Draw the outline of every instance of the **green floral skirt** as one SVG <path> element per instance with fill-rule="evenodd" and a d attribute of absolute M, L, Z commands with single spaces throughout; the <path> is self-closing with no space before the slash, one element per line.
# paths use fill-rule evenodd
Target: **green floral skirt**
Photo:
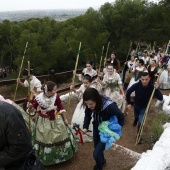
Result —
<path fill-rule="evenodd" d="M 36 154 L 42 163 L 44 165 L 48 165 L 57 164 L 68 160 L 72 158 L 74 154 L 77 150 L 77 145 L 76 140 L 75 140 L 70 128 L 64 125 L 64 128 L 60 118 L 55 121 L 52 122 L 47 119 L 45 119 L 41 117 L 38 118 L 35 131 L 34 143 L 34 147 Z M 46 121 L 45 126 L 38 126 L 44 121 Z M 41 136 L 41 134 L 40 132 L 44 133 L 45 136 Z M 62 130 L 60 133 L 59 130 L 62 126 Z M 53 127 L 49 132 L 49 127 Z M 59 135 L 56 134 L 59 132 Z M 55 124 L 50 124 L 53 123 Z M 39 136 L 40 134 L 40 138 Z"/>

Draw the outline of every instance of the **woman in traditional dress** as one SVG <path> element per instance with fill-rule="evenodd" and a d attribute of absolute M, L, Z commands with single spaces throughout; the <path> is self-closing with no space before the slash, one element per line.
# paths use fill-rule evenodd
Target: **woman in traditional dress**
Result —
<path fill-rule="evenodd" d="M 83 76 L 85 75 L 89 75 L 93 81 L 96 77 L 97 79 L 97 73 L 93 68 L 93 63 L 91 61 L 87 61 L 86 64 L 86 68 L 83 69 L 82 74 L 76 74 L 77 77 L 78 75 L 79 80 L 82 81 L 83 80 Z"/>
<path fill-rule="evenodd" d="M 156 62 L 157 61 L 153 60 L 152 61 L 147 70 L 148 70 L 148 72 L 151 78 L 151 82 L 154 83 L 156 79 L 156 75 L 158 71 L 156 64 Z"/>
<path fill-rule="evenodd" d="M 143 54 L 143 57 L 141 58 L 144 62 L 145 67 L 147 68 L 148 67 L 150 58 L 147 56 L 147 51 L 145 50 Z"/>
<path fill-rule="evenodd" d="M 128 89 L 134 84 L 138 82 L 143 72 L 148 72 L 144 65 L 144 61 L 141 59 L 139 59 L 136 67 L 132 72 L 133 72 L 133 77 L 131 79 L 127 89 Z M 131 96 L 135 96 L 135 95 L 134 91 L 131 95 Z"/>
<path fill-rule="evenodd" d="M 66 118 L 65 111 L 61 103 L 61 101 L 57 93 L 56 94 L 57 88 L 57 87 L 55 83 L 50 81 L 47 81 L 43 89 L 45 91 L 43 92 L 37 96 L 36 97 L 33 103 L 29 105 L 30 110 L 31 112 L 35 111 L 38 115 L 35 131 L 34 146 L 36 154 L 39 158 L 43 165 L 50 165 L 55 164 L 66 161 L 72 158 L 76 150 L 77 152 L 77 147 L 76 142 L 73 136 L 71 131 L 68 127 L 68 122 Z"/>
<path fill-rule="evenodd" d="M 98 81 L 104 86 L 105 86 L 104 94 L 112 99 L 117 105 L 120 110 L 124 113 L 125 109 L 126 102 L 125 99 L 125 94 L 124 94 L 122 82 L 120 76 L 114 69 L 112 64 L 108 64 L 108 73 L 105 74 L 102 82 L 99 78 Z"/>
<path fill-rule="evenodd" d="M 136 63 L 134 56 L 131 56 L 130 60 L 128 61 L 126 62 L 128 63 L 124 63 L 127 65 L 127 69 L 125 75 L 124 86 L 126 89 L 133 75 L 132 73 L 135 67 Z"/>
<path fill-rule="evenodd" d="M 120 62 L 116 57 L 115 53 L 113 52 L 112 52 L 109 60 L 109 64 L 110 62 L 119 74 L 120 68 Z"/>

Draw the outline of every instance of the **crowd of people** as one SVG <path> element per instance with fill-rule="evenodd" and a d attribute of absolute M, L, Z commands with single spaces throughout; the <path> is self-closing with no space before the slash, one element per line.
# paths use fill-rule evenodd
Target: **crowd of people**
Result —
<path fill-rule="evenodd" d="M 112 146 L 107 141 L 114 142 L 120 138 L 127 110 L 132 108 L 132 104 L 131 97 L 134 97 L 134 121 L 133 126 L 137 126 L 138 133 L 150 97 L 154 88 L 156 89 L 154 95 L 159 100 L 157 105 L 163 104 L 164 111 L 169 112 L 170 96 L 163 96 L 159 89 L 170 89 L 170 62 L 164 60 L 165 55 L 162 53 L 149 52 L 145 50 L 141 55 L 133 49 L 124 65 L 123 74 L 120 76 L 120 62 L 114 53 L 111 54 L 109 59 L 105 59 L 106 65 L 103 71 L 95 70 L 92 62 L 87 61 L 81 75 L 73 72 L 83 84 L 77 90 L 72 83 L 70 87 L 71 93 L 59 96 L 57 93 L 57 85 L 52 81 L 48 81 L 43 84 L 33 75 L 33 70 L 30 71 L 30 75 L 28 78 L 28 70 L 24 68 L 23 73 L 24 83 L 18 77 L 17 83 L 24 87 L 30 88 L 30 92 L 24 105 L 23 109 L 12 101 L 6 100 L 1 95 L 0 100 L 0 119 L 3 123 L 3 127 L 0 121 L 0 137 L 2 137 L 0 143 L 0 168 L 19 167 L 18 162 L 23 160 L 29 151 L 33 149 L 36 155 L 44 166 L 60 163 L 71 159 L 78 149 L 77 144 L 78 141 L 85 142 L 94 142 L 94 150 L 93 154 L 96 164 L 93 170 L 102 170 L 106 163 L 106 159 L 103 152 Z M 73 114 L 71 122 L 68 122 L 63 105 L 64 101 L 66 104 L 71 95 L 71 101 L 74 97 L 79 101 Z M 17 118 L 13 119 L 3 118 L 7 111 L 11 114 L 15 113 Z M 15 153 L 9 154 L 14 151 L 14 146 L 17 152 L 21 152 L 20 156 L 16 157 Z M 15 142 L 13 139 L 15 134 L 20 139 L 20 143 Z M 12 127 L 16 124 L 21 130 L 21 132 Z M 28 138 L 28 127 L 31 134 L 32 140 Z M 79 135 L 74 135 L 76 128 Z M 9 128 L 9 133 L 3 130 Z M 9 126 L 7 121 L 12 122 Z M 30 115 L 31 121 L 28 119 Z M 9 138 L 5 133 L 9 134 Z M 140 139 L 139 143 L 143 143 Z M 74 126 L 74 129 L 69 126 Z M 5 159 L 3 154 L 6 154 Z M 14 134 L 10 136 L 10 133 Z"/>

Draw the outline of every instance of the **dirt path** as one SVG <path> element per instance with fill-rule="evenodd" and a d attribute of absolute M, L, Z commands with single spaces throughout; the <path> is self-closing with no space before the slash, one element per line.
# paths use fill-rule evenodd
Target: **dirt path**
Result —
<path fill-rule="evenodd" d="M 134 118 L 133 117 L 133 111 L 134 110 L 130 111 L 126 117 L 125 123 L 123 129 L 123 134 L 119 141 L 115 143 L 117 144 L 124 147 L 134 151 L 135 156 L 134 156 L 127 152 L 121 147 L 116 147 L 114 146 L 109 150 L 105 152 L 105 156 L 107 160 L 107 163 L 103 170 L 127 170 L 131 169 L 136 162 L 138 157 L 135 152 L 140 153 L 144 152 L 148 149 L 148 145 L 146 143 L 139 145 L 135 146 L 135 138 L 137 130 L 137 128 L 132 126 Z M 51 166 L 45 167 L 49 170 L 92 170 L 95 163 L 93 159 L 93 143 L 86 143 L 82 146 L 79 142 L 78 147 L 79 147 L 78 151 L 71 160 L 63 163 Z M 150 110 L 150 112 L 148 115 L 144 130 L 144 136 L 148 131 L 148 127 L 153 117 L 156 112 L 154 105 L 155 105 L 156 99 L 153 99 Z M 68 120 L 71 122 L 72 115 L 77 104 L 77 102 L 76 101 L 72 101 L 68 116 Z M 5 87 L 4 88 L 0 88 L 0 94 L 4 95 L 5 97 L 10 96 L 10 91 L 9 93 Z M 164 94 L 169 95 L 170 91 L 170 90 L 165 90 L 161 92 Z"/>

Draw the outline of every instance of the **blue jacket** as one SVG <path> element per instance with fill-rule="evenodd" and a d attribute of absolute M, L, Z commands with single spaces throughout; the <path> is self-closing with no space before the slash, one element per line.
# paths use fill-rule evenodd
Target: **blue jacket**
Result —
<path fill-rule="evenodd" d="M 106 121 L 111 119 L 109 118 L 114 115 L 117 117 L 118 121 L 118 122 L 122 127 L 124 123 L 124 115 L 117 106 L 116 103 L 115 103 L 109 98 L 103 95 L 102 96 L 102 101 L 103 99 L 102 107 L 100 112 L 96 112 L 86 107 L 85 112 L 85 116 L 84 121 L 83 128 L 88 129 L 89 127 L 90 122 L 92 117 L 94 118 L 93 123 L 93 128 L 97 130 L 99 125 L 102 121 Z"/>
<path fill-rule="evenodd" d="M 135 105 L 143 107 L 146 107 L 149 101 L 151 95 L 154 88 L 154 86 L 151 82 L 151 80 L 149 83 L 147 87 L 143 87 L 142 83 L 141 82 L 140 80 L 138 83 L 136 83 L 129 88 L 126 93 L 126 99 L 128 104 L 131 104 L 130 97 L 131 93 L 135 91 L 135 98 L 134 96 Z M 163 96 L 159 89 L 156 89 L 154 95 L 157 99 L 161 101 L 163 100 Z"/>

